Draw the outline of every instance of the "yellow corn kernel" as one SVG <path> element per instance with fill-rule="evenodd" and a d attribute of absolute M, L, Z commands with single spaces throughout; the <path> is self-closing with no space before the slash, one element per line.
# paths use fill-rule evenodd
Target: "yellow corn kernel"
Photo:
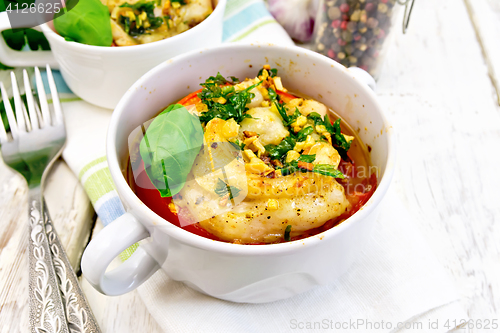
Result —
<path fill-rule="evenodd" d="M 287 91 L 283 86 L 281 80 L 281 78 L 279 77 L 274 77 L 273 80 L 275 86 L 277 90 L 285 92 Z"/>
<path fill-rule="evenodd" d="M 265 100 L 269 100 L 269 94 L 267 89 L 261 86 L 258 86 L 257 88 L 261 93 L 264 99 Z"/>
<path fill-rule="evenodd" d="M 262 67 L 267 70 L 271 70 L 271 66 L 268 64 L 266 64 Z"/>
<path fill-rule="evenodd" d="M 310 135 L 308 135 L 305 142 L 304 146 L 304 150 L 305 149 L 312 147 L 315 143 L 315 142 L 314 138 Z"/>
<path fill-rule="evenodd" d="M 240 125 L 232 118 L 228 120 L 227 120 L 222 129 L 222 134 L 223 132 L 224 137 L 228 139 L 233 138 L 238 136 L 239 129 Z"/>
<path fill-rule="evenodd" d="M 171 212 L 175 214 L 177 214 L 177 209 L 174 203 L 172 203 L 172 202 L 168 204 L 168 207 Z"/>
<path fill-rule="evenodd" d="M 293 150 L 291 150 L 287 152 L 286 161 L 288 163 L 293 162 L 291 161 L 297 160 L 300 156 L 300 155 L 297 151 Z"/>
<path fill-rule="evenodd" d="M 327 141 L 331 144 L 332 144 L 331 135 L 329 132 L 325 132 L 321 134 L 327 139 Z"/>
<path fill-rule="evenodd" d="M 248 138 L 244 140 L 245 147 L 253 151 L 253 152 L 257 152 L 259 158 L 262 154 L 266 153 L 265 152 L 265 149 L 261 142 L 259 140 L 257 136 L 253 136 Z"/>
<path fill-rule="evenodd" d="M 243 157 L 244 157 L 246 161 L 251 161 L 252 158 L 257 158 L 257 156 L 249 149 L 245 149 L 243 152 Z"/>
<path fill-rule="evenodd" d="M 304 148 L 304 146 L 306 142 L 304 141 L 302 142 L 297 142 L 294 147 L 294 150 L 300 153 Z"/>
<path fill-rule="evenodd" d="M 170 7 L 171 5 L 170 0 L 166 0 L 168 1 L 165 1 L 165 3 L 163 7 L 163 12 L 166 13 Z"/>
<path fill-rule="evenodd" d="M 262 71 L 262 75 L 261 75 L 263 80 L 267 79 L 267 77 L 269 77 L 268 71 L 265 69 Z"/>
<path fill-rule="evenodd" d="M 179 2 L 174 2 L 171 4 L 174 9 L 176 9 L 180 7 L 181 6 Z"/>
<path fill-rule="evenodd" d="M 269 101 L 265 100 L 261 103 L 262 108 L 263 107 L 269 107 L 270 104 Z"/>
<path fill-rule="evenodd" d="M 247 148 L 253 151 L 255 150 L 251 147 L 253 143 L 257 138 L 257 136 L 252 136 L 248 138 L 247 138 L 244 140 L 245 148 Z"/>
<path fill-rule="evenodd" d="M 139 16 L 138 14 L 138 18 L 139 18 L 143 21 L 147 19 L 147 14 L 146 12 L 142 12 Z"/>
<path fill-rule="evenodd" d="M 279 202 L 275 199 L 268 199 L 267 204 L 267 208 L 270 210 L 277 210 L 279 207 Z"/>
<path fill-rule="evenodd" d="M 117 6 L 116 8 L 115 6 L 111 12 L 110 16 L 111 18 L 116 20 L 118 19 L 118 15 L 119 13 L 122 9 L 122 8 Z"/>
<path fill-rule="evenodd" d="M 352 136 L 348 136 L 350 135 L 343 134 L 343 135 L 346 140 L 347 141 L 349 142 L 354 140 L 354 137 Z"/>
<path fill-rule="evenodd" d="M 293 127 L 301 127 L 307 124 L 307 117 L 301 115 L 290 125 Z"/>
<path fill-rule="evenodd" d="M 260 162 L 254 162 L 246 163 L 245 166 L 246 171 L 253 173 L 259 174 L 271 171 L 273 170 L 261 160 L 259 159 Z"/>
<path fill-rule="evenodd" d="M 221 104 L 225 104 L 227 101 L 225 98 L 221 97 L 220 96 L 217 100 L 217 103 Z"/>
<path fill-rule="evenodd" d="M 316 125 L 315 128 L 316 132 L 320 134 L 321 134 L 327 131 L 327 130 L 325 126 L 326 125 Z"/>
<path fill-rule="evenodd" d="M 279 112 L 275 104 L 273 103 L 271 106 L 271 111 L 274 112 L 274 113 L 279 115 Z"/>
<path fill-rule="evenodd" d="M 136 19 L 136 17 L 132 10 L 128 11 L 128 10 L 124 12 L 123 11 L 122 16 L 129 17 L 131 21 L 135 21 Z"/>
<path fill-rule="evenodd" d="M 258 154 L 259 159 L 263 153 L 264 154 L 266 150 L 262 144 L 259 140 L 258 137 L 254 142 L 253 144 L 257 150 Z"/>
<path fill-rule="evenodd" d="M 197 105 L 196 103 L 196 109 L 199 113 L 208 111 L 208 108 L 206 104 L 202 103 L 198 103 Z"/>

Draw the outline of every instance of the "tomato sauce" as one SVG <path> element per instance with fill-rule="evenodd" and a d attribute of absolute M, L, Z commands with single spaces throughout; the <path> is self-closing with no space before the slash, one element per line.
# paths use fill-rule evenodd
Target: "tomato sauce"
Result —
<path fill-rule="evenodd" d="M 372 172 L 373 167 L 370 167 L 368 151 L 355 132 L 343 122 L 341 124 L 342 133 L 356 137 L 355 138 L 348 153 L 349 160 L 341 160 L 339 168 L 345 176 L 345 179 L 337 179 L 340 185 L 344 188 L 347 200 L 351 203 L 350 207 L 345 213 L 334 219 L 329 220 L 320 227 L 309 230 L 296 237 L 292 237 L 290 241 L 297 240 L 316 235 L 332 228 L 338 225 L 358 211 L 369 199 L 373 194 L 377 186 L 377 176 L 376 172 Z M 199 225 L 199 223 L 183 225 L 178 215 L 171 212 L 169 206 L 172 202 L 172 198 L 162 198 L 158 190 L 155 189 L 144 169 L 144 165 L 142 160 L 138 165 L 134 171 L 129 158 L 126 173 L 126 178 L 129 184 L 140 200 L 153 211 L 160 216 L 174 225 L 195 234 L 209 239 L 223 241 L 214 235 L 208 232 Z M 198 90 L 181 99 L 178 103 L 186 106 L 198 103 L 200 100 L 197 94 L 202 90 Z M 284 103 L 296 97 L 287 93 L 277 92 Z M 331 120 L 339 117 L 332 112 L 329 116 Z M 253 243 L 250 245 L 258 245 L 267 243 Z M 133 178 L 135 173 L 137 179 Z"/>

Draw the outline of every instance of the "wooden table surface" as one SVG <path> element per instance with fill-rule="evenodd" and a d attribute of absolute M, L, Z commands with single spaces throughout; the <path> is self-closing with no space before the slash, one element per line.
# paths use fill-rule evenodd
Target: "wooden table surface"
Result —
<path fill-rule="evenodd" d="M 398 165 L 394 181 L 398 192 L 417 222 L 419 228 L 442 264 L 453 278 L 461 294 L 463 304 L 472 319 L 500 319 L 500 121 L 499 99 L 496 90 L 500 81 L 500 0 L 416 0 L 408 34 L 404 35 L 398 31 L 388 53 L 377 89 L 377 94 L 390 117 L 397 135 L 398 147 Z M 27 332 L 27 259 L 26 254 L 27 188 L 23 179 L 5 166 L 0 159 L 0 333 Z M 46 194 L 50 213 L 74 266 L 78 269 L 81 254 L 92 232 L 98 232 L 100 225 L 81 185 L 63 161 L 58 161 L 48 179 Z M 107 297 L 99 294 L 83 279 L 82 284 L 103 332 L 163 332 L 150 315 L 136 292 L 118 297 Z M 470 332 L 482 332 L 478 328 Z"/>

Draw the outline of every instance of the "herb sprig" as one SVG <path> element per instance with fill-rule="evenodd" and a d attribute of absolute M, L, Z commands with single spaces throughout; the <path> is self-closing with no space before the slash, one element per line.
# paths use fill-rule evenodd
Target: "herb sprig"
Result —
<path fill-rule="evenodd" d="M 261 81 L 243 90 L 237 91 L 219 72 L 217 76 L 208 78 L 205 83 L 202 83 L 203 89 L 198 95 L 201 100 L 207 107 L 208 111 L 203 112 L 200 116 L 200 121 L 206 123 L 215 118 L 219 118 L 225 120 L 232 118 L 239 124 L 244 118 L 251 118 L 251 115 L 245 113 L 249 109 L 245 106 L 256 96 L 250 91 L 262 83 Z M 232 83 L 237 83 L 237 78 L 231 77 Z"/>

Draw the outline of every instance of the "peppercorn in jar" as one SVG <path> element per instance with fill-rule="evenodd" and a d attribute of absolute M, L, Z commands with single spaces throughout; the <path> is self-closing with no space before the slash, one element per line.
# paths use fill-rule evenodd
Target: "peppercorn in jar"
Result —
<path fill-rule="evenodd" d="M 313 49 L 322 54 L 329 57 L 347 67 L 355 66 L 364 69 L 377 79 L 384 54 L 389 43 L 389 33 L 393 30 L 393 24 L 397 16 L 400 1 L 396 0 L 322 0 L 319 7 L 313 38 L 314 44 Z M 405 13 L 404 31 L 407 24 L 407 6 Z M 401 2 L 407 5 L 411 0 Z"/>

